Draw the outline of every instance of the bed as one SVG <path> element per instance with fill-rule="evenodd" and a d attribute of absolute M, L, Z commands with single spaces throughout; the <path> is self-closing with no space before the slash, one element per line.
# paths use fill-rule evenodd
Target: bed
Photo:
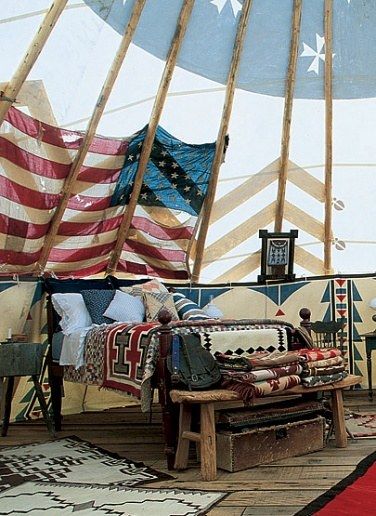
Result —
<path fill-rule="evenodd" d="M 218 320 L 210 318 L 201 308 L 179 292 L 168 292 L 164 286 L 162 291 L 153 292 L 154 287 L 161 288 L 154 280 L 127 281 L 110 277 L 99 280 L 65 280 L 49 279 L 44 282 L 47 295 L 48 330 L 50 346 L 49 359 L 49 378 L 51 389 L 51 398 L 56 430 L 61 430 L 61 403 L 63 380 L 95 385 L 102 388 L 133 395 L 141 400 L 142 411 L 150 411 L 153 391 L 157 387 L 162 410 L 166 444 L 166 453 L 169 466 L 173 463 L 177 431 L 177 417 L 176 410 L 169 397 L 171 387 L 170 376 L 166 364 L 166 359 L 173 335 L 190 334 L 196 336 L 204 347 L 214 353 L 218 351 L 240 354 L 244 351 L 276 350 L 281 351 L 293 348 L 299 335 L 290 323 L 281 320 L 267 319 Z M 116 316 L 115 298 L 125 299 L 120 292 L 132 295 L 142 292 L 146 320 L 136 320 L 136 313 L 139 305 L 117 321 L 106 316 Z M 72 320 L 64 320 L 57 299 L 67 301 L 71 319 L 75 320 L 72 328 L 80 334 L 81 342 L 77 342 L 81 353 L 72 353 L 69 347 L 63 352 L 62 342 L 71 340 Z M 85 300 L 91 320 L 85 315 L 80 295 Z M 99 303 L 102 319 L 94 316 Z M 61 366 L 61 355 L 65 360 Z M 75 304 L 78 298 L 81 304 Z"/>

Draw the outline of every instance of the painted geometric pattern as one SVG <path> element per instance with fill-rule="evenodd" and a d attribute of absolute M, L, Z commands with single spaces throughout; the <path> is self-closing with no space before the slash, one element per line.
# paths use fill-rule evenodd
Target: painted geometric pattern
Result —
<path fill-rule="evenodd" d="M 266 201 L 262 209 L 231 230 L 216 241 L 206 247 L 204 258 L 204 268 L 216 261 L 220 261 L 228 253 L 247 241 L 258 237 L 259 228 L 268 228 L 275 220 L 277 207 L 275 201 L 271 201 L 268 205 Z M 274 183 L 279 181 L 281 162 L 278 158 L 253 175 L 215 202 L 213 208 L 210 220 L 211 226 L 222 218 L 238 209 L 240 204 L 250 205 L 251 199 L 257 194 L 268 188 Z M 323 248 L 324 222 L 316 218 L 305 208 L 298 207 L 295 203 L 283 198 L 283 222 L 292 224 L 293 228 L 298 228 L 308 234 L 314 242 Z M 287 162 L 287 182 L 292 184 L 323 205 L 325 201 L 325 184 L 310 173 L 292 161 Z M 259 267 L 260 259 L 260 250 L 250 254 L 231 268 L 227 269 L 214 279 L 213 282 L 231 282 L 240 281 Z M 294 262 L 312 274 L 320 275 L 325 273 L 324 263 L 322 259 L 308 251 L 305 247 L 295 246 Z M 342 201 L 337 199 L 333 206 L 338 210 L 343 210 L 345 207 Z M 337 250 L 341 249 L 344 243 L 334 238 L 334 244 Z"/>
<path fill-rule="evenodd" d="M 348 280 L 349 290 L 351 289 L 351 303 L 349 303 L 349 326 L 351 324 L 351 336 L 353 347 L 353 362 L 354 366 L 353 370 L 354 374 L 362 375 L 361 364 L 365 363 L 365 357 L 363 358 L 360 350 L 362 339 L 357 328 L 364 322 L 362 317 L 358 308 L 364 304 L 364 300 L 363 300 L 354 280 Z"/>

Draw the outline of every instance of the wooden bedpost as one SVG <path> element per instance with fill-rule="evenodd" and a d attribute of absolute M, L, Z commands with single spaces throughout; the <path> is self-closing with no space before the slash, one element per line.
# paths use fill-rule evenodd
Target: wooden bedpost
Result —
<path fill-rule="evenodd" d="M 310 322 L 311 311 L 307 308 L 303 308 L 299 311 L 299 315 L 302 319 L 300 322 L 300 326 L 305 329 L 306 329 L 310 336 L 311 334 L 311 320 Z"/>
<path fill-rule="evenodd" d="M 63 367 L 53 361 L 52 350 L 52 341 L 54 330 L 54 317 L 51 297 L 51 293 L 47 292 L 47 318 L 48 338 L 49 344 L 47 356 L 48 381 L 50 386 L 50 397 L 55 430 L 60 432 L 62 421 L 61 411 L 63 392 Z"/>
<path fill-rule="evenodd" d="M 167 368 L 167 357 L 171 343 L 172 333 L 169 324 L 173 318 L 167 309 L 163 309 L 159 312 L 158 321 L 161 323 L 159 341 L 159 357 L 157 367 L 157 381 L 159 398 L 159 402 L 162 408 L 163 427 L 165 438 L 165 451 L 168 469 L 172 470 L 174 466 L 176 447 L 178 432 L 178 412 L 171 400 L 169 393 L 171 389 L 170 380 L 170 375 Z"/>

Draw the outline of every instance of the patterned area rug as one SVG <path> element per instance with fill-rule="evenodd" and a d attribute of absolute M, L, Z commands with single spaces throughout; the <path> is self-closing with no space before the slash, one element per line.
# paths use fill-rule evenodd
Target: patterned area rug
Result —
<path fill-rule="evenodd" d="M 142 488 L 141 484 L 171 477 L 154 470 L 141 463 L 136 463 L 108 452 L 75 437 L 70 437 L 44 443 L 13 447 L 5 447 L 0 450 L 0 515 L 18 515 L 27 513 L 40 514 L 70 514 L 77 511 L 83 516 L 91 514 L 108 515 L 112 514 L 134 516 L 149 514 L 158 515 L 196 515 L 205 514 L 209 508 L 223 497 L 225 493 L 199 491 L 154 489 L 149 485 Z"/>
<path fill-rule="evenodd" d="M 355 437 L 374 438 L 376 437 L 376 414 L 372 413 L 359 412 L 351 412 L 346 415 L 346 427 Z"/>

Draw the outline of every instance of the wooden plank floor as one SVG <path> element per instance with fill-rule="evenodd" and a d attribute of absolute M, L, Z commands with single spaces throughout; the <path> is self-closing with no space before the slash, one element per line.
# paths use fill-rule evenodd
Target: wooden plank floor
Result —
<path fill-rule="evenodd" d="M 217 480 L 213 482 L 202 482 L 198 464 L 192 461 L 188 470 L 181 472 L 168 472 L 173 477 L 169 480 L 151 484 L 150 488 L 178 488 L 214 490 L 229 493 L 218 505 L 208 512 L 209 516 L 291 515 L 353 471 L 359 461 L 376 450 L 376 439 L 360 439 L 353 441 L 349 440 L 349 446 L 345 449 L 336 449 L 332 440 L 324 450 L 303 456 L 292 458 L 234 473 L 219 470 Z M 154 407 L 151 423 L 148 415 L 142 414 L 138 406 L 128 408 L 66 416 L 63 423 L 63 431 L 59 433 L 58 438 L 74 435 L 122 456 L 137 461 L 141 461 L 150 466 L 161 471 L 167 472 L 163 453 L 163 436 L 159 406 Z M 7 438 L 0 438 L 0 444 L 7 446 L 37 442 L 42 442 L 49 439 L 46 427 L 41 421 L 10 424 Z M 364 392 L 359 393 L 353 392 L 347 393 L 345 403 L 347 409 L 374 412 L 376 408 L 375 403 L 370 403 Z"/>

